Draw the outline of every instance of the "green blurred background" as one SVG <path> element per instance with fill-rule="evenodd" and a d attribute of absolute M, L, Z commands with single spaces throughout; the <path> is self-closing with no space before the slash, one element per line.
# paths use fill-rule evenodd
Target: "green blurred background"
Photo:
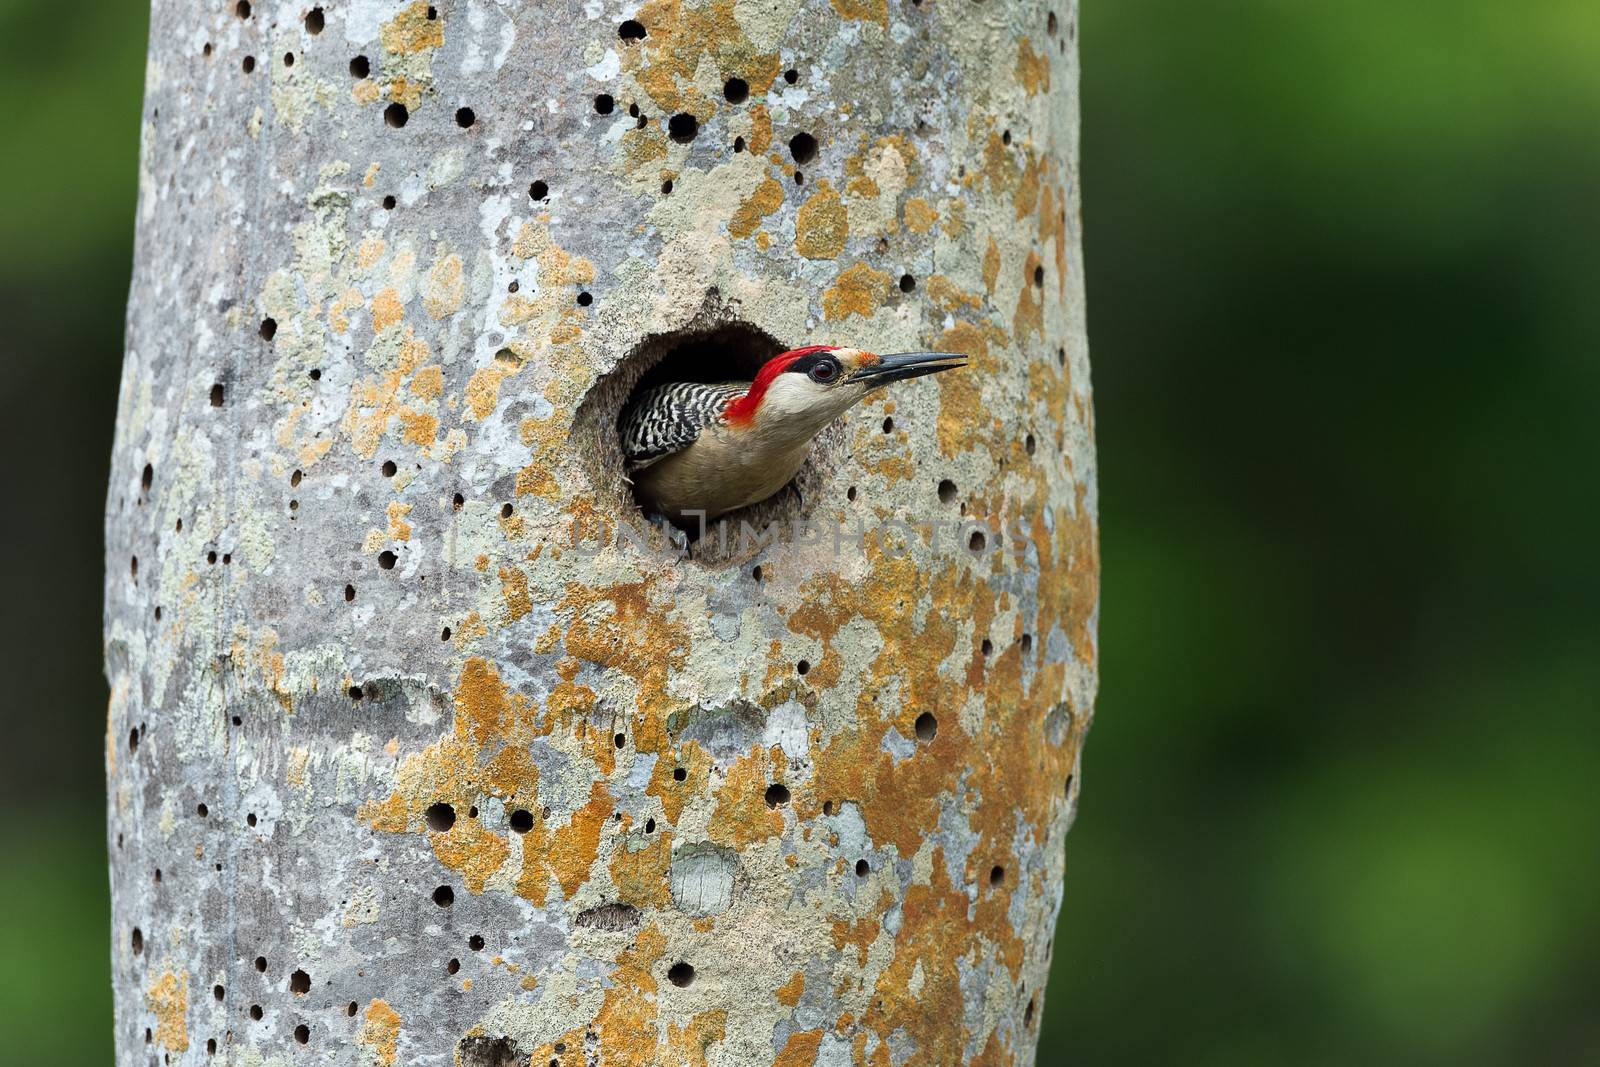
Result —
<path fill-rule="evenodd" d="M 1082 16 L 1084 211 L 1103 519 L 1102 697 L 1089 745 L 1045 1020 L 1041 1064 L 1600 1064 L 1600 576 L 1594 462 L 1600 451 L 1600 10 L 1595 0 L 1214 0 L 1089 0 Z M 0 194 L 0 297 L 4 342 L 3 555 L 13 605 L 0 624 L 8 681 L 0 789 L 0 1006 L 10 1063 L 109 1063 L 108 916 L 102 821 L 101 518 L 130 255 L 146 21 L 141 1 L 0 0 L 0 96 L 8 105 Z"/>

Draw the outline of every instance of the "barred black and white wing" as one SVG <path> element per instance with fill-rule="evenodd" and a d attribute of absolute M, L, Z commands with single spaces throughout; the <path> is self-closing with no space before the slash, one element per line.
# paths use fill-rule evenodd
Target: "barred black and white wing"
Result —
<path fill-rule="evenodd" d="M 728 402 L 745 391 L 749 385 L 738 383 L 709 384 L 674 382 L 652 387 L 636 398 L 623 413 L 619 421 L 619 435 L 628 471 L 639 470 L 691 445 L 705 428 L 719 420 Z"/>

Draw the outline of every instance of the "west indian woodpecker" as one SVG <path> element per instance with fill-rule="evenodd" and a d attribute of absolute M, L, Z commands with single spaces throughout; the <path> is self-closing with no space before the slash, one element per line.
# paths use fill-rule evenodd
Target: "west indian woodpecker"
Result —
<path fill-rule="evenodd" d="M 871 392 L 893 383 L 963 366 L 967 357 L 929 351 L 882 355 L 851 348 L 813 344 L 769 358 L 751 382 L 696 383 L 670 382 L 647 388 L 626 407 L 619 420 L 619 432 L 629 475 L 646 510 L 676 522 L 693 521 L 702 513 L 706 520 L 765 499 L 780 491 L 799 471 L 817 434 Z"/>

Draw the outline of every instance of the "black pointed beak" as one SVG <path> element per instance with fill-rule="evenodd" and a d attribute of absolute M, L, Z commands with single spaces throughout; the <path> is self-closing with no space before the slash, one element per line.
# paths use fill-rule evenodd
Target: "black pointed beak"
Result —
<path fill-rule="evenodd" d="M 878 388 L 894 382 L 906 380 L 947 370 L 966 366 L 967 359 L 965 355 L 936 352 L 911 352 L 879 356 L 878 361 L 863 367 L 852 375 L 851 380 L 864 384 L 869 388 Z"/>

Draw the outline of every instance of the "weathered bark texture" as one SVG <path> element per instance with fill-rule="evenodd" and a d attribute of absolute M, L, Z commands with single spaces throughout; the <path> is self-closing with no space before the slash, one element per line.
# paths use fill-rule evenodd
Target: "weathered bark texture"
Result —
<path fill-rule="evenodd" d="M 1077 215 L 1075 5 L 1061 0 L 650 0 L 644 3 L 328 0 L 321 6 L 156 0 L 151 31 L 135 275 L 107 516 L 108 765 L 118 1063 L 367 1064 L 953 1064 L 1033 1061 L 1082 741 L 1095 687 L 1096 507 Z M 865 545 L 789 535 L 773 545 L 702 540 L 688 560 L 653 551 L 617 467 L 616 409 L 657 359 L 711 375 L 745 367 L 774 346 L 826 341 L 888 351 L 933 347 L 972 355 L 971 368 L 894 388 L 828 433 L 799 489 L 745 517 L 866 525 Z M 942 524 L 903 552 L 887 520 Z M 684 355 L 676 341 L 710 335 L 723 353 Z"/>

